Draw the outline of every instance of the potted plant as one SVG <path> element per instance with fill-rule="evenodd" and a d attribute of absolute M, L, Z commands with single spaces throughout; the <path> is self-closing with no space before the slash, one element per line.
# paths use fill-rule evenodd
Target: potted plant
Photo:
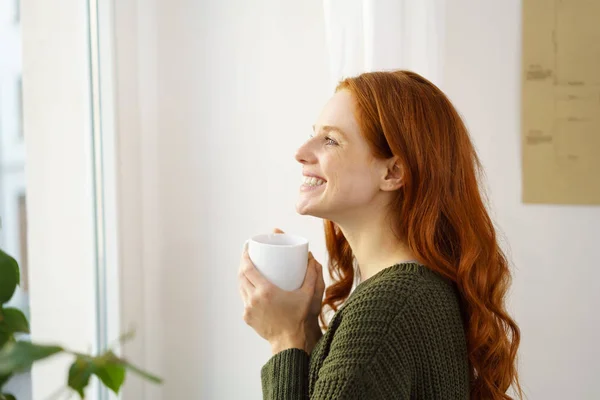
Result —
<path fill-rule="evenodd" d="M 83 400 L 85 389 L 89 383 L 91 377 L 95 375 L 105 385 L 117 395 L 124 381 L 128 370 L 152 382 L 162 383 L 161 379 L 149 373 L 144 371 L 118 356 L 110 349 L 94 356 L 70 350 L 59 345 L 38 344 L 23 340 L 19 340 L 15 335 L 30 333 L 29 323 L 24 314 L 17 308 L 5 307 L 13 295 L 20 282 L 20 273 L 17 261 L 0 249 L 0 400 L 16 400 L 14 396 L 3 392 L 2 388 L 12 375 L 29 368 L 36 362 L 60 353 L 67 353 L 73 356 L 74 360 L 70 367 L 68 377 L 68 387 L 77 392 Z M 126 334 L 119 339 L 120 343 L 131 338 L 133 334 Z"/>

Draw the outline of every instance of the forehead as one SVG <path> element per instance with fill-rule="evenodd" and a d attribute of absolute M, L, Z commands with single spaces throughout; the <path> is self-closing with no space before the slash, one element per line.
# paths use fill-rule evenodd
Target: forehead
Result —
<path fill-rule="evenodd" d="M 359 135 L 359 127 L 355 115 L 355 102 L 351 94 L 346 90 L 340 90 L 331 97 L 322 110 L 315 125 L 315 129 L 318 131 L 322 126 L 336 126 L 343 130 L 346 135 L 351 137 L 355 137 Z"/>

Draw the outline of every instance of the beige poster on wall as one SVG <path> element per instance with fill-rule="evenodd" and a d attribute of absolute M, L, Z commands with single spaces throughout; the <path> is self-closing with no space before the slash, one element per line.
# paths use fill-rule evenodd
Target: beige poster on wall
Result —
<path fill-rule="evenodd" d="M 600 0 L 523 0 L 522 100 L 521 127 L 522 133 L 523 202 L 528 203 L 576 204 L 600 204 Z"/>

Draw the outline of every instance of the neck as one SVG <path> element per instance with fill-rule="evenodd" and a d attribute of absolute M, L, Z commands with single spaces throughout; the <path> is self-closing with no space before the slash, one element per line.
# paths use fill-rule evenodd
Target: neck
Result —
<path fill-rule="evenodd" d="M 379 218 L 372 218 L 374 216 L 364 217 L 359 220 L 348 221 L 342 224 L 338 223 L 345 237 L 348 241 L 359 267 L 361 282 L 369 278 L 384 269 L 398 263 L 412 260 L 416 260 L 414 253 L 410 251 L 407 245 L 394 234 L 389 219 L 385 218 L 385 213 L 379 213 Z"/>

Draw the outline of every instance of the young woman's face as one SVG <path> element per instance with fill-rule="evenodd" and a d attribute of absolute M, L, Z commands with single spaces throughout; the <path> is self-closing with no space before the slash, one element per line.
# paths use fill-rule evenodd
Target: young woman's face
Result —
<path fill-rule="evenodd" d="M 369 146 L 361 134 L 355 115 L 355 102 L 349 91 L 341 90 L 332 97 L 325 106 L 314 127 L 314 134 L 297 151 L 295 158 L 302 166 L 304 180 L 301 186 L 296 209 L 299 214 L 310 215 L 338 222 L 352 215 L 360 214 L 361 210 L 372 203 L 379 190 L 382 172 L 381 165 L 372 156 Z"/>

